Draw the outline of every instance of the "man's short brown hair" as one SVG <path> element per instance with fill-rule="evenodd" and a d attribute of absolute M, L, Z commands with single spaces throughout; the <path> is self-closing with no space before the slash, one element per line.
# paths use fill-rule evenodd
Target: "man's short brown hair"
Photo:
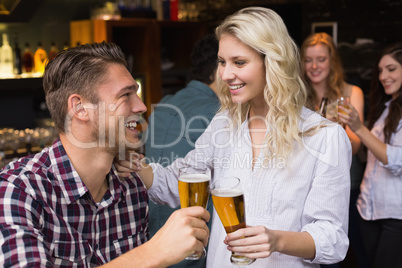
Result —
<path fill-rule="evenodd" d="M 104 81 L 107 70 L 107 66 L 112 63 L 127 66 L 124 54 L 120 48 L 115 43 L 108 43 L 104 42 L 100 43 L 93 43 L 75 47 L 61 51 L 51 58 L 46 67 L 43 79 L 43 87 L 45 92 L 47 105 L 58 132 L 65 133 L 65 123 L 68 113 L 68 97 L 75 93 L 80 95 L 94 104 L 98 102 L 98 95 L 95 89 Z"/>

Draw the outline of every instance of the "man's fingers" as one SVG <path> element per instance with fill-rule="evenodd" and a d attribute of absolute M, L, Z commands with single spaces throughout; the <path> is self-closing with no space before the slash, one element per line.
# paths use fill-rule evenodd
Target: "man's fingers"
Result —
<path fill-rule="evenodd" d="M 200 206 L 195 206 L 191 207 L 183 208 L 177 211 L 186 215 L 197 218 L 201 218 L 206 222 L 208 222 L 210 219 L 210 215 L 208 211 L 204 208 Z"/>

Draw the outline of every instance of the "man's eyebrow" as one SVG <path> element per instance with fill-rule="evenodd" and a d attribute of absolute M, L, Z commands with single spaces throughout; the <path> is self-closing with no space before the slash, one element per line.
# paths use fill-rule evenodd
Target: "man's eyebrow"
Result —
<path fill-rule="evenodd" d="M 130 90 L 137 91 L 138 89 L 138 87 L 133 84 L 134 85 L 127 86 L 120 89 L 118 93 L 119 94 L 128 90 Z"/>

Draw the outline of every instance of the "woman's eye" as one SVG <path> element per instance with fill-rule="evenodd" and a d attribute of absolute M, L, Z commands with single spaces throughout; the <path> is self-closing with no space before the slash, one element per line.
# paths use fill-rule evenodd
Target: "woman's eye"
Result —
<path fill-rule="evenodd" d="M 222 60 L 218 60 L 218 64 L 223 65 L 225 62 Z"/>
<path fill-rule="evenodd" d="M 236 61 L 236 63 L 235 61 L 236 65 L 240 65 L 240 66 L 245 64 L 245 62 L 243 61 Z"/>

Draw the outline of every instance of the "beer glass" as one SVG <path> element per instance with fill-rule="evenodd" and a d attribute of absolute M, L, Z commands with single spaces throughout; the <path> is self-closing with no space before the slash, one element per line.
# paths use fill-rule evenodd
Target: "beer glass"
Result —
<path fill-rule="evenodd" d="M 236 177 L 229 177 L 216 181 L 211 184 L 210 189 L 214 206 L 227 234 L 246 227 L 244 200 L 244 196 L 240 186 L 240 179 Z M 256 260 L 254 259 L 242 256 L 234 252 L 232 252 L 230 259 L 231 263 L 235 265 L 242 266 L 251 264 Z"/>
<path fill-rule="evenodd" d="M 181 208 L 184 208 L 192 206 L 200 206 L 206 208 L 209 197 L 209 187 L 210 177 L 207 173 L 208 169 L 199 168 L 185 167 L 180 169 L 178 181 L 178 187 L 180 199 Z M 189 256 L 184 259 L 188 260 L 197 260 L 202 258 L 206 256 L 206 251 L 204 247 L 202 252 L 196 252 Z"/>

